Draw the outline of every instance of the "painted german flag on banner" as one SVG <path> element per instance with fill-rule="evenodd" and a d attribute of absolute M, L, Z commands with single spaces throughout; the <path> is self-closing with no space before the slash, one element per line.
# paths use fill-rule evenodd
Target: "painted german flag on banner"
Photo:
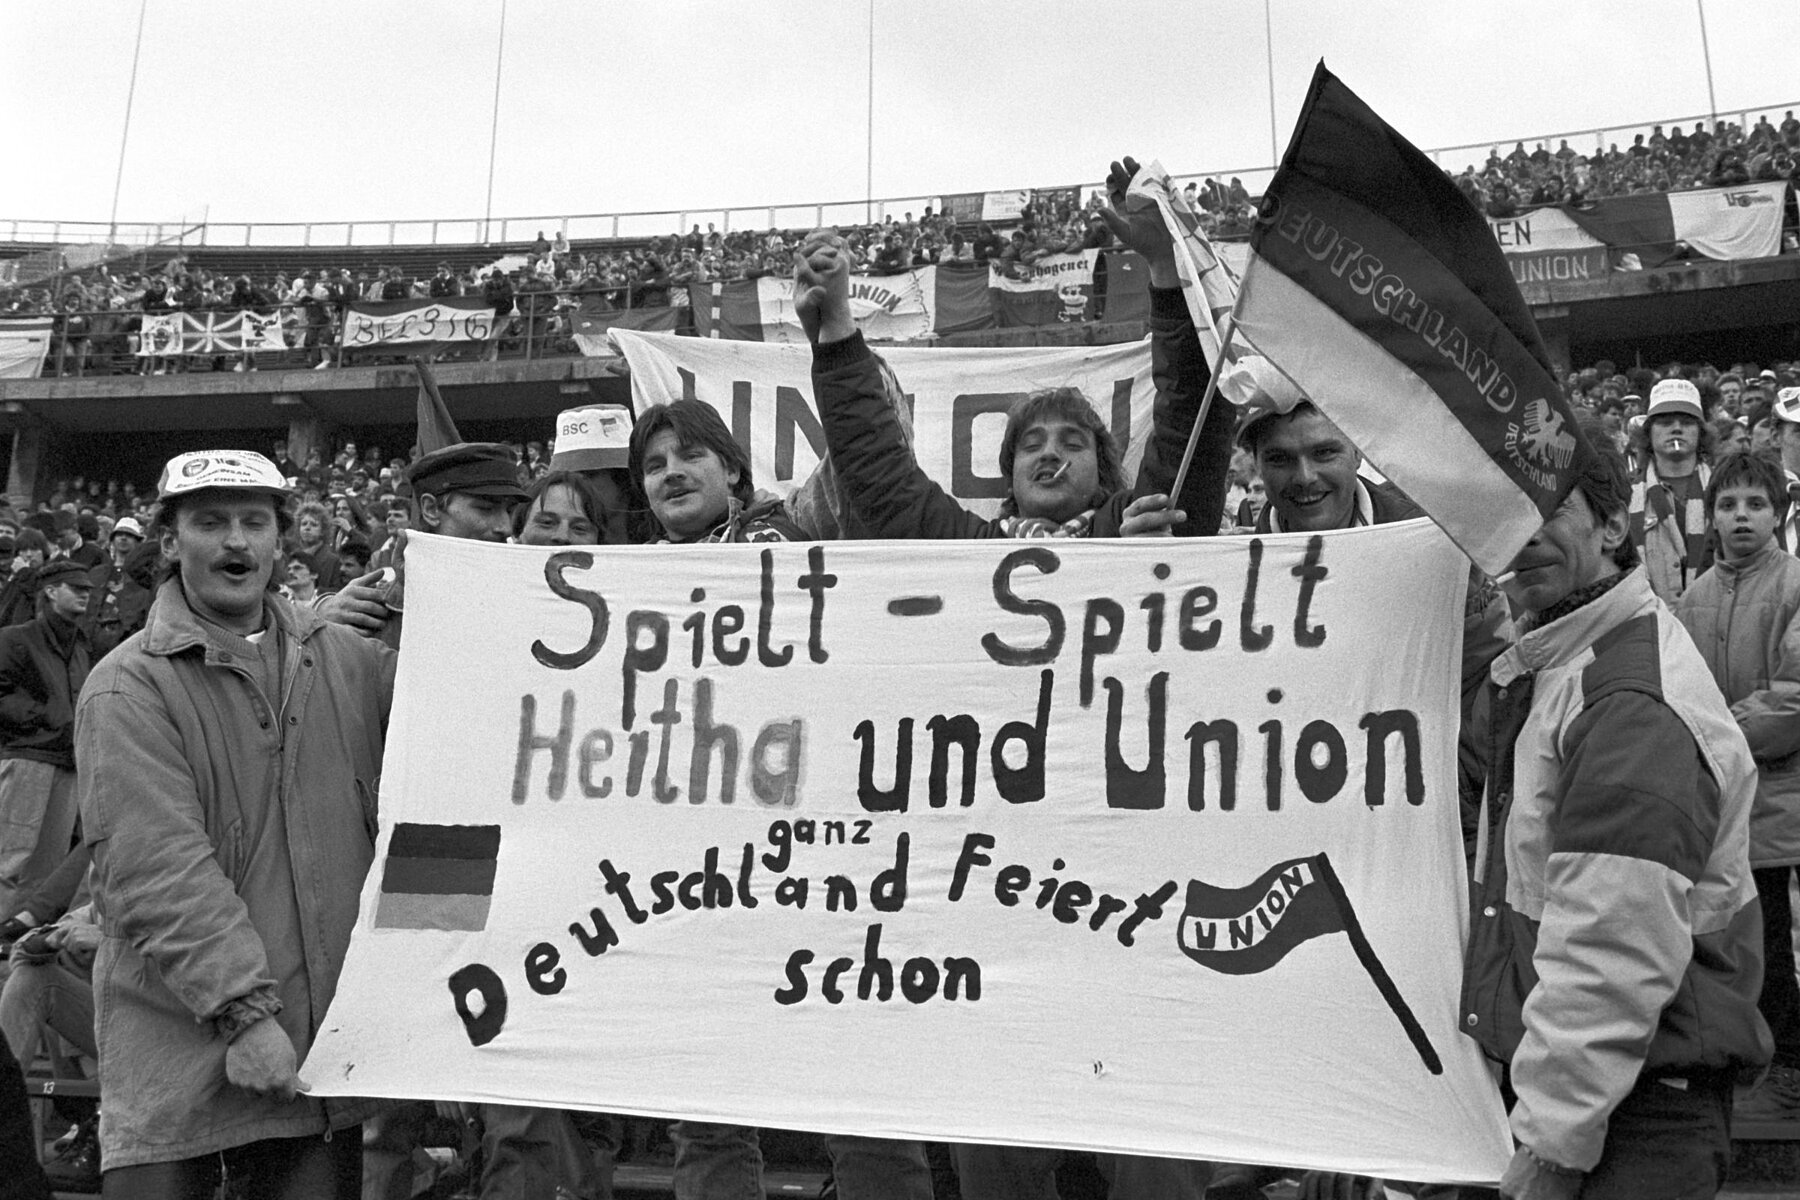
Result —
<path fill-rule="evenodd" d="M 1483 569 L 1498 574 L 1569 492 L 1589 451 L 1556 380 L 1541 338 L 1488 223 L 1438 166 L 1390 127 L 1320 63 L 1286 154 L 1261 203 L 1239 299 L 1235 331 L 1313 400 L 1384 474 L 1413 498 Z"/>
<path fill-rule="evenodd" d="M 454 826 L 402 823 L 397 825 L 388 846 L 374 924 L 378 928 L 478 931 L 484 929 L 491 901 L 501 834 L 499 825 Z"/>

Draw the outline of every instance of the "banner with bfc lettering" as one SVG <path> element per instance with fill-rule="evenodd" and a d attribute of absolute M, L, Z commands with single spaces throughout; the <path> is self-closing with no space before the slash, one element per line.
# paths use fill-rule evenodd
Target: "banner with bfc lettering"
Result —
<path fill-rule="evenodd" d="M 998 452 L 1007 409 L 1025 394 L 1045 388 L 1071 386 L 1084 392 L 1119 444 L 1127 478 L 1134 477 L 1151 429 L 1154 394 L 1147 341 L 1096 346 L 1037 348 L 882 347 L 880 352 L 897 374 L 913 405 L 914 453 L 921 468 L 966 507 L 992 518 L 1007 492 L 1007 481 L 998 473 Z M 630 366 L 635 409 L 693 396 L 715 408 L 750 455 L 754 485 L 785 497 L 809 476 L 825 453 L 824 430 L 811 389 L 811 347 L 688 338 L 615 329 L 610 335 Z"/>
<path fill-rule="evenodd" d="M 382 778 L 377 853 L 334 999 L 301 1074 L 313 1093 L 535 1104 L 866 1135 L 1081 1148 L 1334 1169 L 1419 1180 L 1494 1181 L 1512 1152 L 1500 1099 L 1475 1043 L 1459 1034 L 1458 986 L 1467 912 L 1455 776 L 1458 644 L 1467 561 L 1427 522 L 1321 534 L 1183 541 L 863 543 L 552 549 L 414 537 L 408 548 L 408 620 Z"/>
<path fill-rule="evenodd" d="M 279 351 L 287 348 L 280 314 L 263 314 L 250 311 L 206 311 L 144 313 L 140 327 L 137 354 L 141 356 L 226 355 L 260 351 Z"/>
<path fill-rule="evenodd" d="M 496 336 L 496 309 L 482 297 L 448 297 L 427 300 L 363 301 L 351 303 L 344 317 L 342 344 L 346 351 L 392 346 L 419 348 L 427 344 L 447 344 L 484 342 Z"/>

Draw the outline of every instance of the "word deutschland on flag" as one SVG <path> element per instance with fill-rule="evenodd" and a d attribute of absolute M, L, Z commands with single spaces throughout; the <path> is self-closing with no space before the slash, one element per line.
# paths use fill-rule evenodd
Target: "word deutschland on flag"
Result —
<path fill-rule="evenodd" d="M 1320 63 L 1285 158 L 1262 199 L 1239 303 L 1236 330 L 1324 411 L 1388 477 L 1414 498 L 1483 569 L 1497 574 L 1568 493 L 1588 451 L 1555 379 L 1540 336 L 1487 223 L 1437 166 L 1381 120 Z"/>

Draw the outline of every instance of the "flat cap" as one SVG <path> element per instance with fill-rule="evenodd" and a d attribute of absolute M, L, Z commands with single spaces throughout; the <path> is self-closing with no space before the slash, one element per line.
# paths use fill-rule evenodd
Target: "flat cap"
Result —
<path fill-rule="evenodd" d="M 507 497 L 523 500 L 526 496 L 517 479 L 517 460 L 511 448 L 503 443 L 464 443 L 450 445 L 423 456 L 407 468 L 406 476 L 415 495 L 460 492 L 484 496 Z"/>
<path fill-rule="evenodd" d="M 50 562 L 39 568 L 33 582 L 33 587 L 42 588 L 63 584 L 71 584 L 82 587 L 91 587 L 90 569 L 76 562 L 64 558 Z"/>

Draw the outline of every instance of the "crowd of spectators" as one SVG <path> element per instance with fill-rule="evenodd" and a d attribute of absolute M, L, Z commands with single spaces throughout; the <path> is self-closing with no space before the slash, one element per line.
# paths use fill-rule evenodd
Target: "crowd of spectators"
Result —
<path fill-rule="evenodd" d="M 1504 218 L 1541 206 L 1575 206 L 1613 196 L 1739 185 L 1760 181 L 1800 180 L 1800 121 L 1790 109 L 1777 126 L 1764 114 L 1747 133 L 1737 122 L 1717 121 L 1710 133 L 1700 121 L 1691 130 L 1655 125 L 1649 135 L 1637 134 L 1626 149 L 1611 142 L 1604 151 L 1580 152 L 1563 139 L 1553 151 L 1541 140 L 1529 153 L 1521 140 L 1503 157 L 1495 146 L 1480 169 L 1471 164 L 1452 176 L 1459 187 L 1491 217 Z"/>
<path fill-rule="evenodd" d="M 219 272 L 178 256 L 161 267 L 114 272 L 105 266 L 64 274 L 44 285 L 0 289 L 0 315 L 52 314 L 56 321 L 47 375 L 256 368 L 253 355 L 148 358 L 138 354 L 137 334 L 146 313 L 251 311 L 279 317 L 286 346 L 321 368 L 342 361 L 335 349 L 346 306 L 355 301 L 481 296 L 494 304 L 502 335 L 478 353 L 573 354 L 574 311 L 585 305 L 606 309 L 680 308 L 690 303 L 689 286 L 786 275 L 805 230 L 720 231 L 710 223 L 632 246 L 573 248 L 564 233 L 539 234 L 529 249 L 481 268 L 439 264 L 434 274 L 411 276 L 398 267 L 330 268 L 257 277 Z M 1651 128 L 1628 147 L 1581 153 L 1563 139 L 1554 151 L 1543 141 L 1529 152 L 1521 141 L 1503 156 L 1496 145 L 1481 168 L 1471 164 L 1451 177 L 1491 217 L 1507 217 L 1544 205 L 1578 205 L 1610 196 L 1800 178 L 1800 121 L 1790 109 L 1777 125 L 1764 114 L 1748 132 L 1735 122 Z M 1013 220 L 958 220 L 929 206 L 843 230 L 854 272 L 891 275 L 930 265 L 988 267 L 1013 275 L 1051 255 L 1108 247 L 1113 239 L 1099 215 L 1102 197 L 1097 189 L 1066 188 L 1040 192 Z M 1241 179 L 1206 178 L 1185 183 L 1184 193 L 1209 236 L 1225 241 L 1247 237 L 1256 202 Z"/>
<path fill-rule="evenodd" d="M 163 555 L 152 531 L 157 528 L 155 496 L 138 481 L 76 477 L 56 481 L 39 502 L 0 503 L 0 564 L 11 563 L 0 596 L 0 627 L 28 622 L 41 615 L 46 580 L 66 577 L 75 563 L 87 575 L 87 609 L 76 619 L 97 662 L 139 628 L 147 614 Z M 293 457 L 283 441 L 268 447 L 269 458 L 292 486 L 296 508 L 276 567 L 283 592 L 300 604 L 315 604 L 372 570 L 392 565 L 396 541 L 416 518 L 417 508 L 406 478 L 418 455 L 388 455 L 381 447 L 345 440 Z M 1642 470 L 1651 457 L 1641 415 L 1656 384 L 1672 378 L 1693 382 L 1711 425 L 1703 444 L 1707 462 L 1746 449 L 1778 460 L 1780 453 L 1773 412 L 1778 391 L 1800 385 L 1800 361 L 1665 364 L 1623 369 L 1604 359 L 1565 376 L 1566 392 L 1589 428 L 1611 434 Z M 87 985 L 78 960 L 67 953 L 91 918 L 63 897 L 60 908 L 38 911 L 36 894 L 14 914 L 0 911 L 0 942 L 17 940 L 13 969 L 22 986 L 36 986 L 47 978 L 35 968 L 57 967 L 56 987 L 79 995 Z M 56 1072 L 94 1071 L 92 1042 L 78 1038 L 83 1018 L 92 1027 L 91 998 L 85 1008 L 31 1008 L 32 1019 L 14 1023 L 32 1039 L 12 1048 L 29 1067 L 42 1054 Z M 1257 528 L 1268 497 L 1248 452 L 1238 451 L 1218 527 L 1225 530 Z M 519 486 L 535 495 L 566 477 L 551 473 L 556 446 L 547 429 L 545 438 L 510 443 Z M 78 1121 L 62 1151 L 68 1170 L 93 1172 L 95 1138 L 91 1114 Z M 592 513 L 597 528 L 614 516 L 638 524 L 651 510 L 640 493 L 623 513 Z M 53 923 L 63 941 L 45 950 L 28 936 L 33 927 Z M 73 891 L 86 859 L 74 858 L 76 869 L 43 885 Z M 516 528 L 522 532 L 527 512 L 521 508 Z"/>

